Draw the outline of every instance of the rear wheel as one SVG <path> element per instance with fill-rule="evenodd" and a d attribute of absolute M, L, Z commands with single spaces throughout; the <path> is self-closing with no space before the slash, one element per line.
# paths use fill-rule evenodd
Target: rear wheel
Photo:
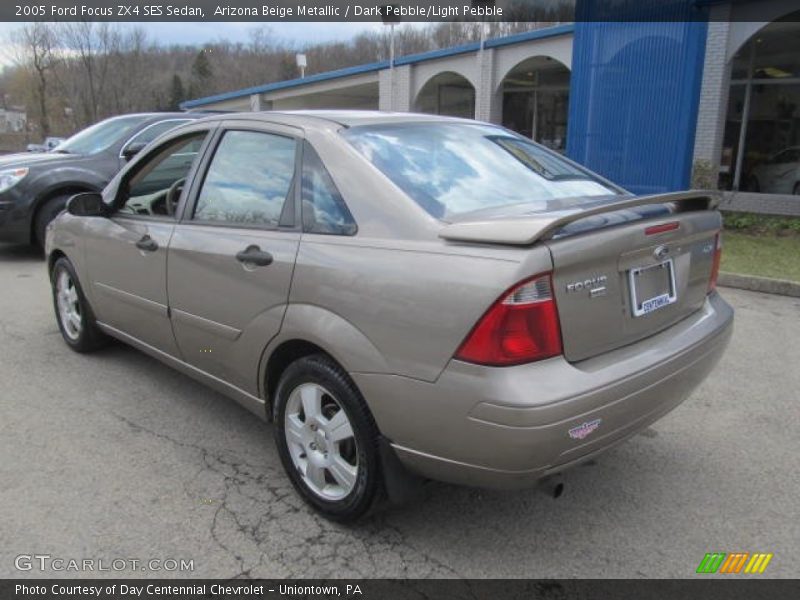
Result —
<path fill-rule="evenodd" d="M 55 262 L 51 276 L 55 312 L 58 325 L 64 340 L 70 348 L 78 352 L 89 352 L 97 349 L 106 344 L 108 338 L 97 327 L 94 316 L 79 285 L 78 280 L 71 262 L 63 256 Z"/>
<path fill-rule="evenodd" d="M 793 195 L 800 195 L 800 182 L 797 182 L 794 186 L 793 191 Z"/>
<path fill-rule="evenodd" d="M 352 521 L 363 515 L 373 506 L 381 490 L 378 448 L 378 430 L 360 393 L 345 372 L 326 355 L 318 354 L 299 359 L 288 367 L 281 377 L 275 396 L 274 417 L 276 442 L 282 462 L 293 484 L 305 501 L 328 518 L 339 521 Z"/>
<path fill-rule="evenodd" d="M 67 200 L 72 196 L 68 195 L 60 195 L 45 201 L 36 214 L 34 225 L 34 241 L 37 246 L 43 249 L 45 242 L 45 237 L 47 225 L 61 212 L 64 210 Z"/>

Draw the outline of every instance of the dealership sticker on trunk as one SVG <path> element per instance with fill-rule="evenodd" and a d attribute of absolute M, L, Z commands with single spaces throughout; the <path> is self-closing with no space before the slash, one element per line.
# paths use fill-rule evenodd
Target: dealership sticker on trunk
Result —
<path fill-rule="evenodd" d="M 578 426 L 571 428 L 568 432 L 570 437 L 574 439 L 582 440 L 584 439 L 598 428 L 602 422 L 601 417 L 592 421 L 584 423 Z"/>

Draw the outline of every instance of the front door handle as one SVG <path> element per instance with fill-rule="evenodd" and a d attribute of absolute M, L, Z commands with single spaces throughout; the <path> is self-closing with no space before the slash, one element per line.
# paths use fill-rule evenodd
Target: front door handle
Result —
<path fill-rule="evenodd" d="M 152 252 L 157 250 L 159 246 L 156 241 L 149 236 L 150 235 L 145 234 L 140 240 L 135 243 L 136 247 L 144 251 Z"/>
<path fill-rule="evenodd" d="M 256 245 L 251 245 L 244 250 L 237 253 L 235 258 L 240 262 L 246 264 L 260 266 L 269 266 L 273 261 L 273 257 L 269 252 L 263 251 Z"/>

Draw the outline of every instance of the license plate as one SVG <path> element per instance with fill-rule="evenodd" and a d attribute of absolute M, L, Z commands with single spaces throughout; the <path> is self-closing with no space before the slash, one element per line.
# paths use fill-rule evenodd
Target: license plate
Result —
<path fill-rule="evenodd" d="M 674 273 L 674 267 L 672 259 L 651 266 L 634 268 L 629 271 L 629 283 L 633 316 L 638 317 L 648 314 L 676 302 L 677 296 Z"/>

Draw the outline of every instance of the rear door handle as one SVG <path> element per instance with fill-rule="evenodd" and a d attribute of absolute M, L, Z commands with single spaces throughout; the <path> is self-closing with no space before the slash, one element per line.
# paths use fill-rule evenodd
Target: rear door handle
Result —
<path fill-rule="evenodd" d="M 259 266 L 269 266 L 273 261 L 273 257 L 269 252 L 263 251 L 256 245 L 251 245 L 244 250 L 237 253 L 235 258 L 241 263 Z"/>
<path fill-rule="evenodd" d="M 149 236 L 150 235 L 145 234 L 140 240 L 135 243 L 136 247 L 144 251 L 152 252 L 157 250 L 159 247 L 156 241 Z"/>

